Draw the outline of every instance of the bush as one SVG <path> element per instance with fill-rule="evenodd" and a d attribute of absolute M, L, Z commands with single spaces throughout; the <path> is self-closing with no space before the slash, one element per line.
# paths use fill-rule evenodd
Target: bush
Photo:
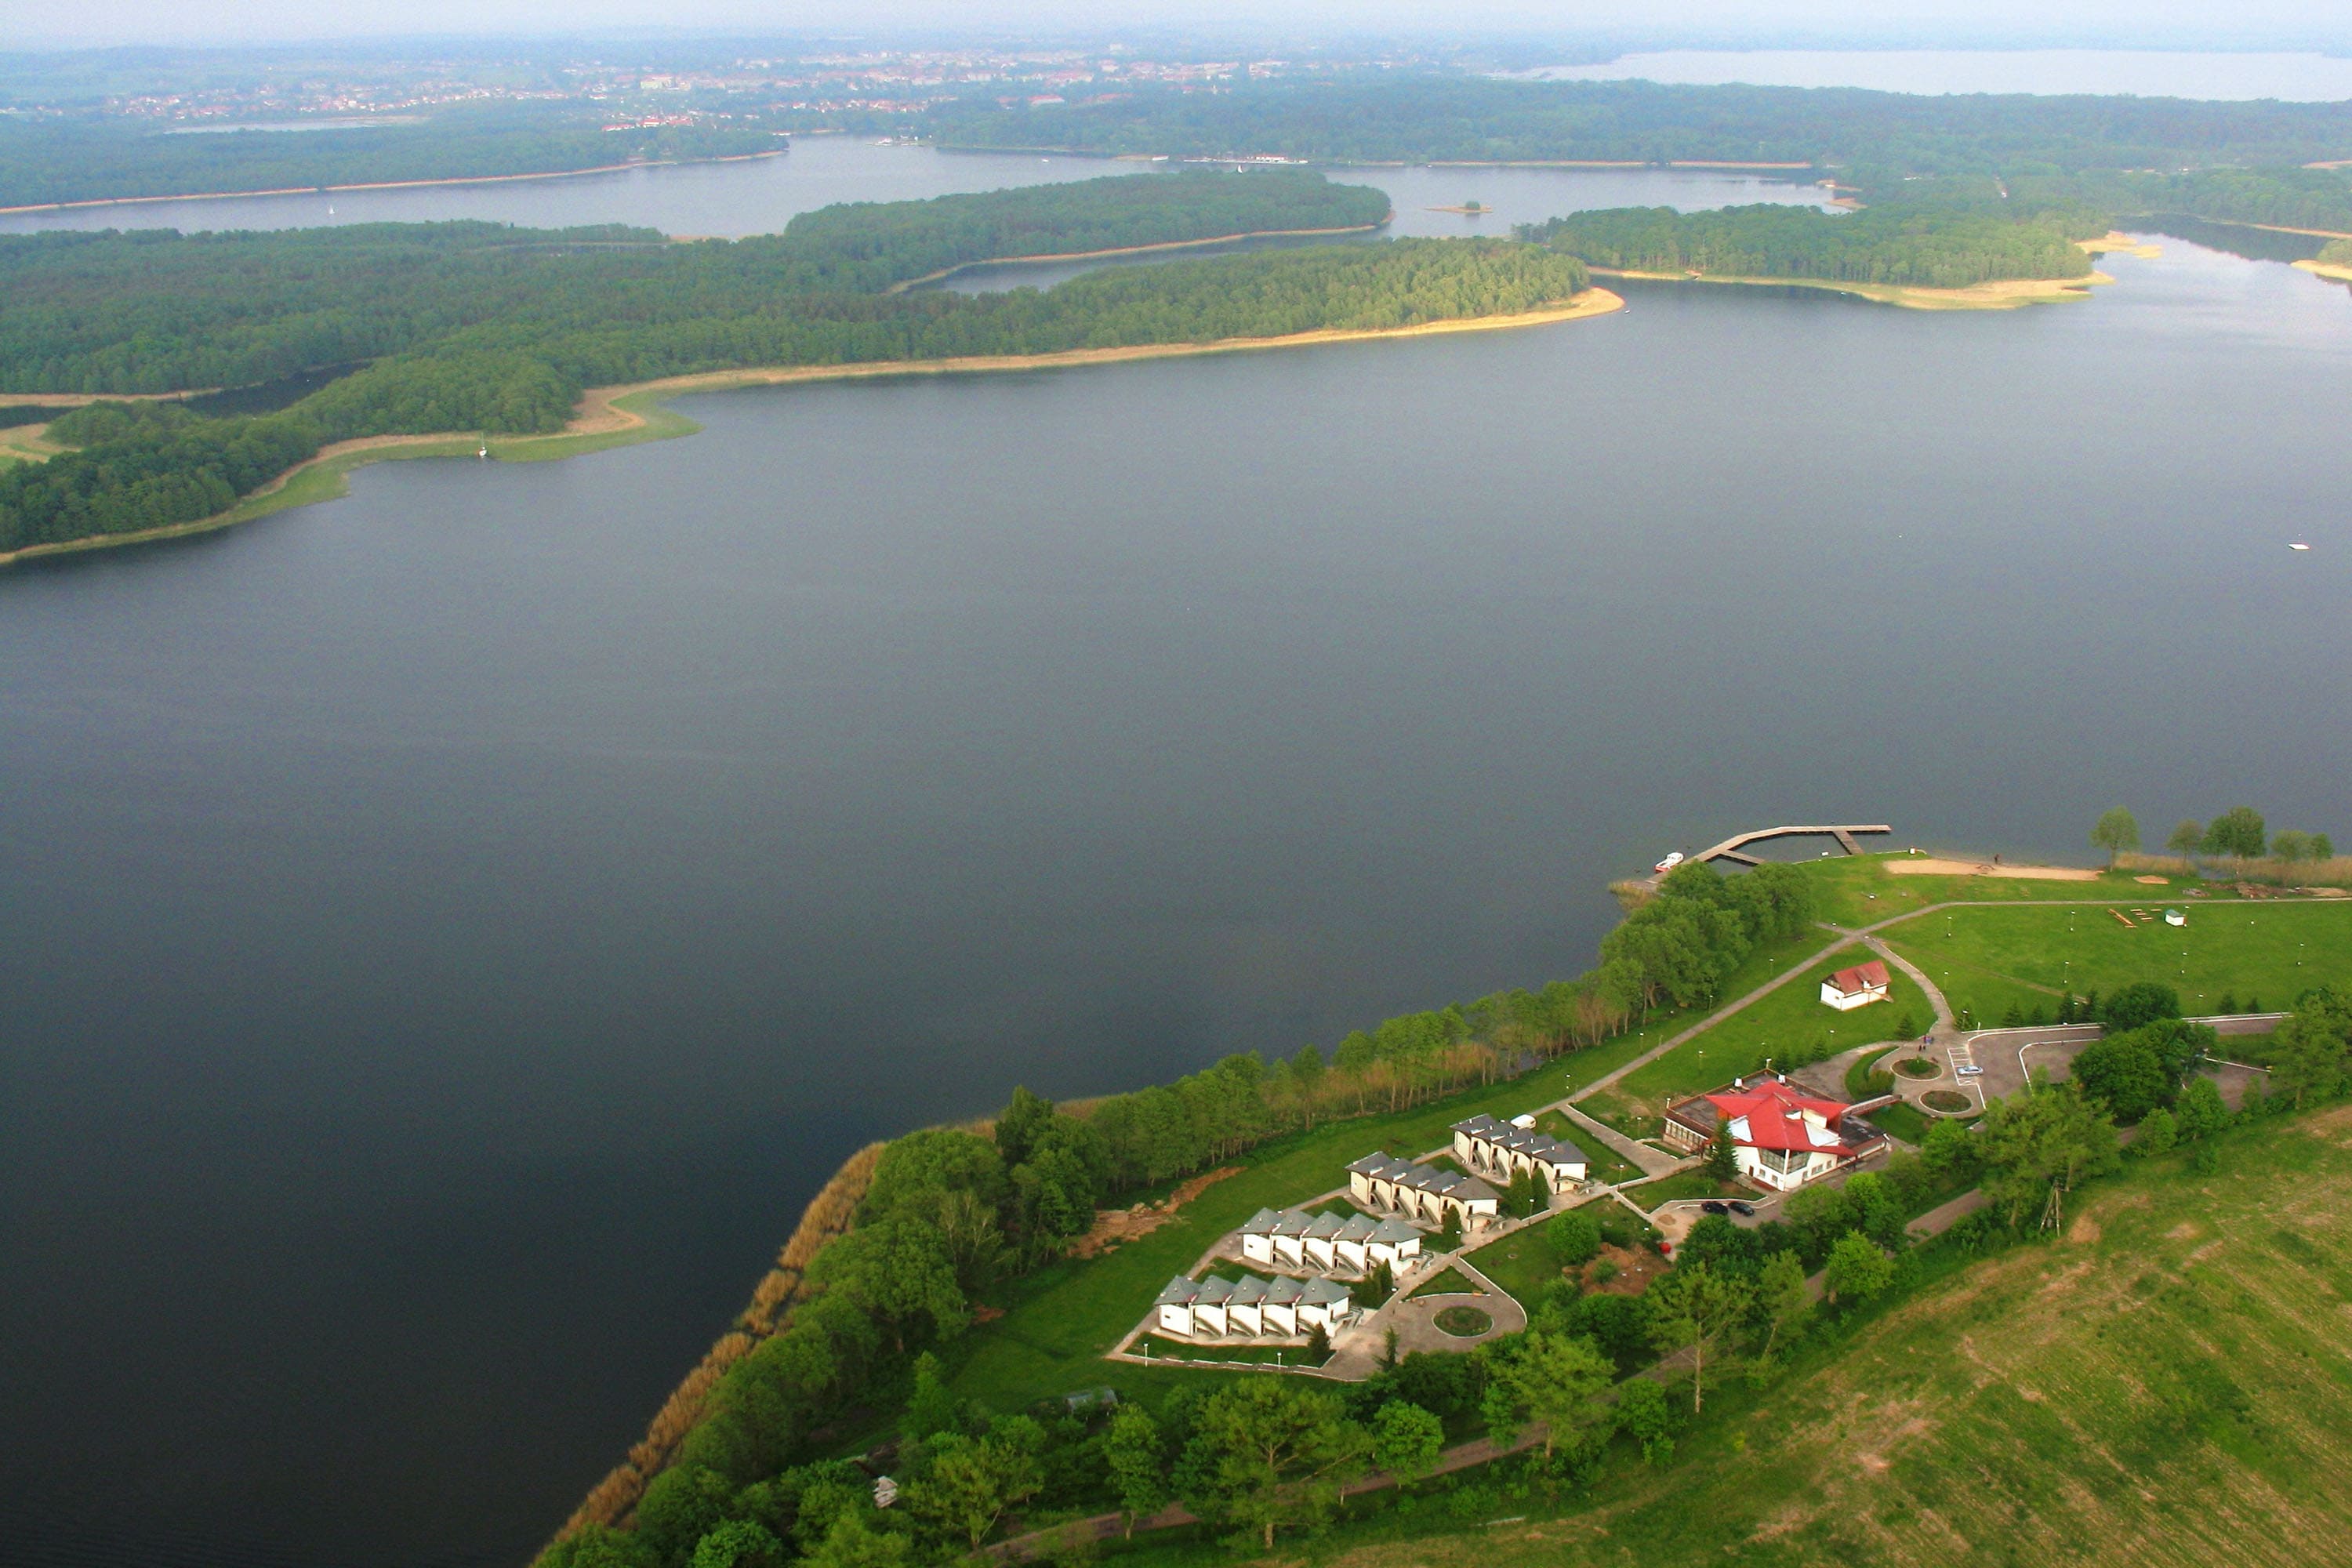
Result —
<path fill-rule="evenodd" d="M 2152 982 L 2140 982 L 2119 988 L 2106 1001 L 2104 1010 L 2095 1015 L 2109 1029 L 2116 1031 L 2134 1030 L 2162 1019 L 2179 1018 L 2183 1016 L 2178 994 L 2172 987 Z"/>
<path fill-rule="evenodd" d="M 1545 1240 L 1553 1255 L 1563 1267 L 1575 1268 L 1588 1262 L 1597 1255 L 1604 1238 L 1601 1221 L 1582 1208 L 1561 1213 L 1550 1220 L 1545 1227 Z"/>

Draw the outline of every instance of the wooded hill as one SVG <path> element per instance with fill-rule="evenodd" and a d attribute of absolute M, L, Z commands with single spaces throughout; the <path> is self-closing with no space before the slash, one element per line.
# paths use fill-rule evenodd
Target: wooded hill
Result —
<path fill-rule="evenodd" d="M 2073 241 L 2105 233 L 2105 215 L 2053 213 L 2021 220 L 1960 208 L 1890 206 L 1836 216 L 1808 207 L 1765 204 L 1688 214 L 1664 207 L 1616 209 L 1579 214 L 1521 228 L 1521 236 L 1571 253 L 1592 266 L 1635 271 L 1693 271 L 1716 275 L 1816 279 L 1948 289 L 1996 279 L 2082 278 L 2092 272 L 2089 257 Z"/>
<path fill-rule="evenodd" d="M 51 235 L 0 243 L 0 384 L 29 390 L 161 390 L 245 375 L 261 379 L 375 354 L 373 363 L 276 415 L 210 420 L 173 406 L 99 407 L 53 422 L 49 436 L 81 449 L 0 473 L 0 550 L 167 525 L 207 517 L 331 441 L 370 436 L 459 431 L 536 434 L 562 428 L 583 387 L 743 367 L 1013 355 L 1274 336 L 1319 330 L 1381 330 L 1463 317 L 1522 312 L 1586 289 L 1590 274 L 1571 256 L 1507 242 L 1412 241 L 1324 246 L 1106 270 L 1040 294 L 886 293 L 888 285 L 964 261 L 1275 228 L 1320 228 L 1377 222 L 1388 210 L 1382 193 L 1286 172 L 1137 176 L 838 211 L 771 239 L 668 246 L 625 230 L 534 232 L 465 224 L 210 237 Z"/>

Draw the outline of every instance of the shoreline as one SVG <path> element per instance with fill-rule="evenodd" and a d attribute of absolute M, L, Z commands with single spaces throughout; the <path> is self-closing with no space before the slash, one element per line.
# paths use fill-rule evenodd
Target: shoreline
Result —
<path fill-rule="evenodd" d="M 564 430 L 543 436 L 492 437 L 460 432 L 367 437 L 332 444 L 215 516 L 140 531 L 28 545 L 0 553 L 0 568 L 37 559 L 194 536 L 343 495 L 348 472 L 375 461 L 471 455 L 486 443 L 500 461 L 546 461 L 697 432 L 698 424 L 661 405 L 670 398 L 694 393 L 814 383 L 923 375 L 984 374 L 1533 327 L 1592 318 L 1623 309 L 1622 298 L 1597 285 L 1565 301 L 1515 314 L 1461 318 L 1386 329 L 1323 329 L 1273 337 L 1070 350 L 1048 353 L 751 368 L 708 372 L 586 390 Z"/>
<path fill-rule="evenodd" d="M 1806 288 L 1845 294 L 1901 308 L 1927 310 L 2008 310 L 2088 298 L 2091 288 L 2114 283 L 2113 276 L 2095 271 L 2081 279 L 1995 280 L 1961 289 L 1937 289 L 1921 286 L 1864 283 L 1833 279 L 1646 271 L 1591 267 L 1593 276 L 1664 282 Z"/>
<path fill-rule="evenodd" d="M 570 170 L 278 188 L 238 192 L 213 192 L 102 198 L 0 207 L 0 216 L 174 202 L 256 199 L 268 197 L 468 185 L 570 178 L 644 169 L 684 166 L 689 164 L 753 161 L 782 155 L 788 147 L 757 153 L 718 155 L 707 158 L 635 161 Z"/>
<path fill-rule="evenodd" d="M 1223 236 L 1115 247 L 1083 252 L 990 258 L 959 264 L 891 285 L 882 292 L 890 297 L 950 278 L 967 270 L 987 267 L 1055 264 L 1170 252 L 1241 243 L 1259 239 L 1322 237 L 1375 233 L 1394 219 L 1393 211 L 1378 223 L 1332 227 L 1239 232 Z"/>
<path fill-rule="evenodd" d="M 2352 283 L 2352 266 L 2326 264 L 2315 259 L 2305 259 L 2290 263 L 2293 267 L 2323 279 Z"/>

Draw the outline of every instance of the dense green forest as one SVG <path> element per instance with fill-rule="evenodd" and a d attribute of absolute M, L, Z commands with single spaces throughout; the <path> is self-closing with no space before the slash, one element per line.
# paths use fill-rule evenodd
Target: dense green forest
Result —
<path fill-rule="evenodd" d="M 1520 82 L 1429 75 L 1387 82 L 1261 83 L 1209 95 L 1143 90 L 1114 101 L 1003 110 L 991 100 L 935 110 L 931 131 L 946 144 L 1196 155 L 1279 154 L 1321 161 L 1546 160 L 1780 162 L 1888 166 L 1905 174 L 2063 172 L 2239 164 L 2293 164 L 2352 156 L 2352 103 L 2225 102 L 2086 96 L 1907 95 L 1853 89 L 1671 86 L 1643 82 Z"/>
<path fill-rule="evenodd" d="M 1615 209 L 1578 214 L 1522 228 L 1522 237 L 1570 252 L 1592 266 L 1638 271 L 1692 271 L 1719 275 L 1801 278 L 1958 289 L 1994 279 L 2080 279 L 2092 271 L 2088 256 L 2073 241 L 2105 233 L 2105 216 L 2059 212 L 2021 221 L 1962 208 L 1873 208 L 1847 215 L 1769 204 L 1685 214 L 1666 207 Z"/>
<path fill-rule="evenodd" d="M 566 172 L 644 160 L 677 160 L 776 152 L 783 143 L 768 132 L 738 128 L 678 126 L 608 131 L 573 116 L 505 111 L 496 114 L 445 113 L 424 123 L 284 132 L 253 131 L 178 133 L 110 121 L 38 122 L 0 118 L 0 207 L 100 200 Z"/>
<path fill-rule="evenodd" d="M 394 226 L 262 235 L 47 235 L 0 241 L 0 385 L 135 392 L 278 376 L 373 356 L 372 363 L 276 414 L 211 419 L 175 406 L 102 406 L 53 422 L 50 436 L 79 449 L 0 473 L 0 550 L 200 520 L 333 440 L 461 430 L 535 434 L 561 428 L 584 387 L 731 368 L 1035 353 L 1401 326 L 1471 316 L 1522 312 L 1587 288 L 1584 265 L 1565 254 L 1508 242 L 1409 241 L 1337 245 L 1105 270 L 1039 293 L 887 292 L 889 285 L 956 262 L 1093 246 L 1374 222 L 1387 213 L 1385 195 L 1301 172 L 1129 176 L 1012 193 L 847 209 L 766 239 L 669 246 L 628 230 L 521 231 L 480 225 Z"/>
<path fill-rule="evenodd" d="M 142 394 L 257 382 L 414 349 L 479 322 L 502 321 L 534 338 L 607 321 L 740 319 L 776 310 L 786 300 L 822 293 L 865 295 L 967 261 L 1201 239 L 1254 231 L 1375 226 L 1389 210 L 1384 193 L 1287 169 L 1240 175 L 1206 172 L 1125 176 L 905 203 L 845 205 L 798 216 L 780 236 L 670 246 L 655 231 L 608 227 L 528 231 L 486 223 L 383 224 L 299 230 L 183 235 L 169 230 L 0 236 L 0 390 Z"/>

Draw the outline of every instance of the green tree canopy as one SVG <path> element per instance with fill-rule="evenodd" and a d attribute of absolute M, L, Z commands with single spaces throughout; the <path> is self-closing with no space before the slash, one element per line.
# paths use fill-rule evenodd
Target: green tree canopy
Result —
<path fill-rule="evenodd" d="M 1344 1416 L 1339 1397 L 1286 1377 L 1251 1377 L 1212 1394 L 1198 1408 L 1178 1479 L 1185 1502 L 1202 1517 L 1233 1528 L 1264 1550 L 1271 1550 L 1279 1528 L 1320 1522 L 1337 1508 L 1344 1484 L 1361 1472 L 1369 1446 L 1367 1433 Z"/>
<path fill-rule="evenodd" d="M 2207 827 L 2200 847 L 2204 854 L 2256 859 L 2263 855 L 2265 847 L 2265 826 L 2262 815 L 2250 807 L 2242 805 L 2231 808 L 2215 818 Z"/>
<path fill-rule="evenodd" d="M 2140 831 L 2135 816 L 2127 808 L 2119 805 L 2110 809 L 2101 816 L 2091 832 L 2091 844 L 2108 852 L 2111 863 L 2117 854 L 2137 851 L 2140 847 Z"/>

